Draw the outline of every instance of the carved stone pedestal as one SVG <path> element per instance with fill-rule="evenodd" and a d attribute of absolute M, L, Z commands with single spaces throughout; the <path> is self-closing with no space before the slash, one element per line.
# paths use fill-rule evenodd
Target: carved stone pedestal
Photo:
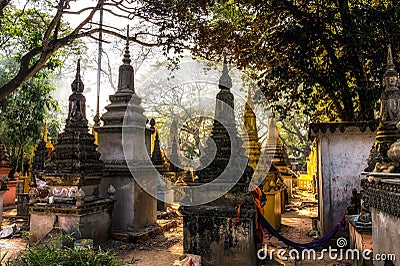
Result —
<path fill-rule="evenodd" d="M 371 213 L 372 223 L 372 237 L 374 254 L 394 254 L 396 261 L 400 258 L 400 232 L 399 228 L 400 222 L 400 174 L 390 174 L 384 179 L 379 179 L 384 177 L 385 173 L 381 173 L 379 178 L 375 177 L 370 181 L 363 179 L 361 184 L 368 196 Z M 374 265 L 386 265 L 384 261 L 374 261 Z M 393 175 L 398 175 L 398 177 L 394 179 Z M 389 258 L 390 261 L 397 263 L 392 259 Z"/>
<path fill-rule="evenodd" d="M 93 202 L 80 207 L 61 205 L 56 206 L 45 203 L 41 204 L 40 203 L 33 205 L 30 209 L 30 242 L 35 243 L 41 240 L 47 236 L 53 237 L 57 235 L 61 232 L 66 235 L 69 235 L 78 239 L 92 239 L 95 244 L 103 242 L 111 238 L 111 212 L 113 204 L 113 200 L 108 199 Z M 56 231 L 55 235 L 52 235 L 52 231 Z"/>
<path fill-rule="evenodd" d="M 233 207 L 221 206 L 198 206 L 194 207 L 189 207 L 181 208 L 183 214 L 184 232 L 184 253 L 197 254 L 202 256 L 203 265 L 225 265 L 240 266 L 255 265 L 256 261 L 256 246 L 254 236 L 254 209 L 249 209 L 241 208 L 240 215 L 240 222 L 235 225 L 235 219 L 237 215 L 237 209 Z"/>

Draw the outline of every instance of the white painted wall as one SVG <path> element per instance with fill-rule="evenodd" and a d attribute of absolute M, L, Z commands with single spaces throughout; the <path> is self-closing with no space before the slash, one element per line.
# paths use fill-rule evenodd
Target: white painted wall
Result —
<path fill-rule="evenodd" d="M 350 126 L 342 134 L 338 129 L 332 134 L 328 129 L 325 134 L 321 132 L 316 133 L 317 143 L 317 148 L 319 187 L 319 226 L 322 234 L 329 232 L 340 220 L 350 201 L 352 188 L 356 188 L 360 192 L 360 181 L 362 178 L 361 173 L 367 166 L 367 160 L 372 146 L 375 140 L 375 133 L 368 129 L 362 133 L 357 126 Z"/>

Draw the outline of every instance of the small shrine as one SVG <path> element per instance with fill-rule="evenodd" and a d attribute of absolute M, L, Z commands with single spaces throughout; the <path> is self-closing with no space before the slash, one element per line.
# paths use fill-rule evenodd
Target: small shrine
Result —
<path fill-rule="evenodd" d="M 279 172 L 286 186 L 288 197 L 292 197 L 292 192 L 293 180 L 294 173 L 290 170 L 291 166 L 286 149 L 286 148 L 282 143 L 278 129 L 274 118 L 272 118 L 269 123 L 268 128 L 268 133 L 264 150 L 265 156 L 268 162 L 276 168 Z"/>
<path fill-rule="evenodd" d="M 158 131 L 155 135 L 154 148 L 152 152 L 151 161 L 161 176 L 157 185 L 157 210 L 164 210 L 168 204 L 175 202 L 180 202 L 185 195 L 184 186 L 193 182 L 193 178 L 192 171 L 182 169 L 181 159 L 178 150 L 179 150 L 176 138 L 178 130 L 176 128 L 176 133 L 172 138 L 169 156 L 167 156 L 160 145 L 160 141 Z"/>
<path fill-rule="evenodd" d="M 185 205 L 180 208 L 183 214 L 184 240 L 184 252 L 201 255 L 205 265 L 217 264 L 222 265 L 255 265 L 256 259 L 256 251 L 254 233 L 255 212 L 249 188 L 249 184 L 253 171 L 247 164 L 249 159 L 244 155 L 245 150 L 242 146 L 242 140 L 238 135 L 235 122 L 234 111 L 234 97 L 230 90 L 232 83 L 226 62 L 224 62 L 222 75 L 219 81 L 219 91 L 216 98 L 215 116 L 210 138 L 206 142 L 206 146 L 200 157 L 201 166 L 195 173 L 197 177 L 187 188 L 190 196 L 190 206 Z M 211 196 L 215 196 L 215 200 L 206 200 Z M 232 186 L 227 192 L 223 190 Z M 241 222 L 235 222 L 238 218 Z"/>
<path fill-rule="evenodd" d="M 88 124 L 86 117 L 86 100 L 83 94 L 84 86 L 80 74 L 80 63 L 78 59 L 75 81 L 71 85 L 72 93 L 69 98 L 69 110 L 64 131 L 59 134 L 57 142 L 45 163 L 42 176 L 48 187 L 48 195 L 45 199 L 39 198 L 39 192 L 36 187 L 32 187 L 29 192 L 30 203 L 30 240 L 33 244 L 61 233 L 70 235 L 77 239 L 90 238 L 96 244 L 108 240 L 111 236 L 111 212 L 114 202 L 113 198 L 99 197 L 99 185 L 102 178 L 103 162 L 99 159 L 100 155 L 95 144 L 93 135 L 89 133 Z"/>
<path fill-rule="evenodd" d="M 168 136 L 168 142 L 166 150 L 166 154 L 169 156 L 172 152 L 173 142 L 177 143 L 177 140 L 179 140 L 179 129 L 178 122 L 176 118 L 174 118 L 171 123 Z"/>
<path fill-rule="evenodd" d="M 15 175 L 15 169 L 11 167 L 9 156 L 7 152 L 6 147 L 3 143 L 0 142 L 0 177 L 5 181 L 2 183 L 7 183 L 7 189 L 4 194 L 2 206 L 14 206 L 16 205 L 16 201 L 17 187 L 19 180 L 17 175 Z"/>
<path fill-rule="evenodd" d="M 8 190 L 7 183 L 8 185 L 8 175 L 12 168 L 10 166 L 10 161 L 9 156 L 7 153 L 6 146 L 2 143 L 0 141 L 0 229 L 2 224 L 3 205 L 3 201 L 5 192 Z"/>
<path fill-rule="evenodd" d="M 160 141 L 158 132 L 156 131 L 155 135 L 154 146 L 151 156 L 151 160 L 153 164 L 156 168 L 159 173 L 163 176 L 165 180 L 173 184 L 178 183 L 182 183 L 184 178 L 186 178 L 186 171 L 181 168 L 181 162 L 180 157 L 178 151 L 178 145 L 175 137 L 172 141 L 170 154 L 167 156 L 165 152 L 160 145 Z M 192 182 L 192 180 L 189 181 Z"/>
<path fill-rule="evenodd" d="M 315 145 L 314 144 L 309 155 L 306 160 L 307 164 L 307 173 L 301 173 L 297 181 L 297 185 L 299 189 L 312 191 L 314 193 L 318 192 L 317 191 L 316 187 L 317 167 L 317 153 Z"/>
<path fill-rule="evenodd" d="M 270 166 L 262 176 L 263 178 L 260 185 L 266 197 L 268 204 L 264 204 L 264 216 L 271 225 L 277 230 L 281 224 L 281 214 L 285 205 L 286 193 L 291 196 L 292 174 L 289 168 L 290 166 L 283 146 L 281 142 L 277 126 L 273 117 L 268 124 L 268 133 L 264 150 L 262 151 L 261 160 L 260 164 Z"/>
<path fill-rule="evenodd" d="M 153 164 L 156 169 L 160 174 L 162 178 L 159 178 L 157 185 L 157 210 L 165 210 L 167 206 L 168 202 L 170 203 L 174 201 L 174 191 L 171 189 L 173 181 L 176 179 L 176 173 L 170 170 L 170 165 L 164 155 L 160 145 L 159 135 L 157 130 L 155 134 L 154 147 L 151 156 L 151 160 Z"/>
<path fill-rule="evenodd" d="M 243 148 L 245 148 L 245 154 L 249 160 L 248 164 L 255 172 L 257 169 L 257 165 L 260 158 L 261 150 L 261 144 L 259 141 L 257 126 L 256 120 L 256 116 L 253 110 L 253 104 L 250 87 L 248 90 L 247 102 L 245 104 L 245 109 L 243 117 L 245 128 L 246 133 L 243 136 Z"/>
<path fill-rule="evenodd" d="M 44 169 L 44 166 L 45 162 L 48 158 L 49 153 L 54 149 L 54 147 L 52 143 L 48 140 L 48 134 L 47 123 L 44 124 L 42 139 L 38 142 L 38 143 L 35 149 L 34 155 L 32 163 L 32 174 L 34 179 L 43 179 L 42 177 L 42 173 Z"/>
<path fill-rule="evenodd" d="M 17 195 L 18 200 L 17 203 L 17 215 L 20 216 L 24 216 L 24 217 L 28 215 L 28 207 L 29 197 L 28 193 L 31 187 L 37 187 L 37 183 L 41 180 L 44 181 L 42 177 L 45 161 L 49 158 L 49 154 L 54 148 L 53 144 L 48 140 L 48 134 L 47 123 L 45 122 L 43 127 L 43 131 L 42 138 L 38 143 L 35 148 L 34 154 L 30 167 L 31 171 L 27 175 L 23 177 L 19 177 L 23 182 L 23 188 Z M 38 187 L 39 197 L 45 197 L 48 193 L 45 187 Z M 45 185 L 45 182 L 41 183 Z"/>

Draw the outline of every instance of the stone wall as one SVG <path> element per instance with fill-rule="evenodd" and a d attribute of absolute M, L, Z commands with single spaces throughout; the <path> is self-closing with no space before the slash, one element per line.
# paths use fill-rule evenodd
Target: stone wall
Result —
<path fill-rule="evenodd" d="M 250 212 L 243 211 L 241 217 L 240 222 L 235 225 L 234 218 L 237 212 L 233 207 L 230 211 L 226 211 L 230 208 L 219 208 L 211 209 L 203 207 L 197 207 L 197 211 L 183 216 L 184 230 L 184 240 L 183 245 L 186 253 L 197 254 L 202 254 L 203 265 L 221 265 L 244 266 L 249 266 L 256 265 L 256 256 L 255 241 L 253 233 L 254 231 L 254 217 L 252 217 L 254 210 Z"/>
<path fill-rule="evenodd" d="M 379 223 L 379 226 L 373 226 L 373 232 L 372 230 L 373 240 L 373 249 L 374 256 L 381 256 L 381 258 L 390 254 L 395 254 L 396 261 L 392 261 L 397 265 L 397 261 L 400 260 L 400 230 L 399 226 L 400 222 L 400 218 L 386 213 L 378 209 L 372 208 L 371 213 L 372 220 L 375 225 Z M 380 261 L 376 260 L 373 265 L 380 266 L 385 265 L 385 261 Z"/>
<path fill-rule="evenodd" d="M 340 220 L 350 201 L 352 188 L 356 188 L 359 192 L 360 188 L 361 173 L 367 167 L 367 160 L 371 148 L 375 140 L 375 133 L 368 128 L 363 133 L 358 126 L 346 126 L 345 130 L 325 130 L 325 133 L 321 130 L 314 134 L 317 146 L 317 174 L 318 178 L 319 224 L 319 228 L 322 234 L 329 232 Z"/>

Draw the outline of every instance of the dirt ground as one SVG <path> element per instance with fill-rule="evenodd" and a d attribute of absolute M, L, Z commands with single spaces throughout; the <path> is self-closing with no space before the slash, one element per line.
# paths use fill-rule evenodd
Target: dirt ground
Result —
<path fill-rule="evenodd" d="M 145 241 L 135 244 L 116 241 L 110 241 L 108 248 L 118 256 L 116 257 L 127 265 L 150 266 L 166 266 L 171 265 L 183 255 L 183 231 L 182 218 L 177 218 L 178 226 L 167 230 Z M 292 201 L 290 205 L 282 215 L 282 225 L 280 229 L 280 233 L 293 241 L 303 243 L 314 240 L 306 234 L 312 230 L 312 218 L 317 216 L 317 206 L 312 194 L 307 192 L 299 192 Z M 19 251 L 24 249 L 28 243 L 28 232 L 23 230 L 27 225 L 27 220 L 16 217 L 16 209 L 6 210 L 3 214 L 3 228 L 8 225 L 15 223 L 22 227 L 21 232 L 10 237 L 12 238 L 0 239 L 0 254 L 10 258 L 17 256 Z M 283 261 L 274 256 L 274 261 L 265 261 L 259 265 L 349 265 L 348 261 L 339 261 L 331 260 L 325 256 L 323 261 L 297 261 L 291 260 Z M 282 248 L 286 248 L 285 244 L 279 242 L 275 237 L 269 238 L 266 236 L 264 241 L 267 245 L 269 250 Z M 305 201 L 308 204 L 301 204 Z"/>
<path fill-rule="evenodd" d="M 183 255 L 183 231 L 182 218 L 176 218 L 178 223 L 177 227 L 171 228 L 166 231 L 140 243 L 135 244 L 118 241 L 113 240 L 106 244 L 107 249 L 112 251 L 116 255 L 119 260 L 123 261 L 126 265 L 155 266 L 160 266 L 171 265 Z M 21 232 L 10 236 L 12 237 L 0 239 L 0 257 L 5 256 L 3 261 L 17 257 L 20 251 L 25 249 L 28 244 L 28 231 L 24 231 L 28 223 L 27 219 L 18 218 L 16 215 L 16 209 L 11 209 L 3 211 L 3 217 L 2 228 L 6 227 L 14 223 L 21 227 Z"/>
<path fill-rule="evenodd" d="M 183 227 L 182 220 L 181 217 L 178 221 L 178 226 L 170 229 L 142 243 L 136 244 L 128 244 L 116 243 L 121 246 L 115 248 L 116 253 L 118 258 L 128 264 L 144 266 L 158 266 L 171 265 L 183 255 Z"/>

